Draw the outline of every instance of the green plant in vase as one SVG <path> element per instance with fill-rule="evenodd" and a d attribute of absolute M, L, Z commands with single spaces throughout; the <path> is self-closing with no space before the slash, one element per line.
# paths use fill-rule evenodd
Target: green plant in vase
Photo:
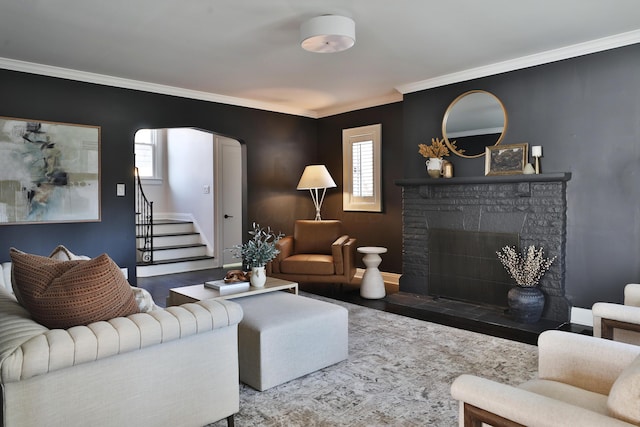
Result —
<path fill-rule="evenodd" d="M 247 233 L 252 237 L 247 242 L 241 245 L 237 245 L 232 248 L 234 256 L 242 259 L 245 266 L 251 270 L 250 282 L 252 286 L 259 287 L 263 287 L 266 280 L 265 266 L 279 254 L 279 250 L 276 248 L 276 244 L 284 235 L 281 233 L 275 234 L 269 226 L 265 229 L 255 222 L 252 225 L 252 230 Z"/>

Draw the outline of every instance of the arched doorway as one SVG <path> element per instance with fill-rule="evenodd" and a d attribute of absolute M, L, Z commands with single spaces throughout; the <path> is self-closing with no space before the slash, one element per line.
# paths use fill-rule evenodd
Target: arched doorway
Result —
<path fill-rule="evenodd" d="M 242 231 L 242 206 L 243 152 L 239 141 L 213 132 L 190 128 L 171 128 L 167 129 L 142 129 L 135 134 L 136 165 L 140 171 L 141 186 L 146 198 L 153 202 L 153 260 L 138 258 L 137 277 L 145 277 L 233 265 L 237 262 L 225 248 L 241 243 Z M 150 252 L 143 249 L 138 249 L 139 254 Z M 138 248 L 143 243 L 138 236 Z"/>

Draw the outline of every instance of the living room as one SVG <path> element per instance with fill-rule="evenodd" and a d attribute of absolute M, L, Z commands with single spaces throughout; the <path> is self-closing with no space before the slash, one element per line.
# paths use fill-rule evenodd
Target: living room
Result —
<path fill-rule="evenodd" d="M 587 310 L 597 301 L 621 302 L 624 284 L 636 282 L 640 273 L 640 218 L 638 177 L 640 173 L 640 46 L 637 39 L 632 43 L 547 63 L 404 93 L 401 101 L 315 118 L 78 80 L 68 77 L 37 74 L 32 68 L 20 69 L 12 60 L 0 63 L 0 116 L 97 126 L 101 128 L 101 221 L 48 224 L 13 224 L 0 226 L 0 238 L 5 248 L 0 261 L 9 261 L 8 247 L 45 255 L 61 242 L 76 253 L 95 256 L 105 252 L 120 266 L 128 269 L 131 284 L 135 286 L 136 253 L 135 242 L 133 137 L 139 128 L 195 127 L 225 135 L 240 141 L 246 153 L 246 188 L 243 227 L 248 230 L 252 221 L 289 234 L 296 219 L 314 217 L 308 194 L 295 189 L 306 164 L 325 163 L 337 184 L 337 189 L 328 189 L 322 211 L 323 218 L 341 219 L 350 233 L 358 238 L 358 246 L 382 246 L 388 249 L 380 266 L 381 271 L 403 274 L 402 187 L 396 184 L 398 180 L 426 178 L 424 159 L 418 152 L 418 145 L 442 136 L 442 118 L 453 99 L 470 90 L 483 89 L 496 95 L 505 106 L 509 122 L 504 144 L 523 143 L 543 146 L 542 173 L 569 172 L 572 176 L 567 185 L 565 295 L 572 307 Z M 342 129 L 382 123 L 383 211 L 378 213 L 342 211 Z M 470 159 L 452 156 L 455 177 L 484 176 L 484 158 Z M 116 187 L 123 182 L 127 190 L 124 197 L 116 196 Z"/>
<path fill-rule="evenodd" d="M 640 248 L 634 235 L 638 227 L 637 187 L 633 181 L 637 171 L 638 99 L 638 44 L 567 60 L 408 94 L 403 101 L 317 119 L 111 87 L 2 69 L 0 85 L 4 100 L 0 115 L 101 126 L 102 186 L 102 221 L 93 223 L 12 225 L 0 228 L 0 235 L 7 248 L 11 246 L 37 253 L 45 253 L 62 241 L 76 252 L 95 256 L 106 251 L 120 266 L 135 272 L 136 258 L 133 207 L 133 136 L 138 129 L 191 126 L 233 136 L 245 145 L 247 156 L 247 180 L 245 228 L 252 220 L 289 234 L 295 219 L 312 217 L 313 208 L 307 195 L 295 189 L 305 164 L 324 163 L 338 184 L 338 190 L 328 190 L 323 207 L 323 217 L 341 219 L 361 245 L 388 247 L 379 270 L 402 274 L 402 221 L 401 188 L 395 182 L 400 179 L 425 177 L 424 162 L 416 147 L 441 133 L 441 118 L 452 99 L 469 90 L 481 88 L 497 95 L 505 105 L 509 119 L 509 131 L 505 143 L 525 142 L 544 146 L 543 172 L 571 172 L 574 178 L 568 183 L 566 293 L 574 307 L 589 308 L 595 301 L 620 301 L 623 284 L 638 280 Z M 372 123 L 383 123 L 383 189 L 384 211 L 379 213 L 341 211 L 341 130 Z M 455 176 L 476 176 L 484 174 L 484 159 L 454 158 Z M 126 197 L 116 197 L 116 183 L 126 183 Z"/>

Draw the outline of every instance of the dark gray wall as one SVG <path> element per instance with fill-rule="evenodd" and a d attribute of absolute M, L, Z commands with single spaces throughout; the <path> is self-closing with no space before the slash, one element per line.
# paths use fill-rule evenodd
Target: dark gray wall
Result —
<path fill-rule="evenodd" d="M 318 120 L 318 156 L 319 162 L 326 164 L 338 187 L 327 191 L 327 195 L 322 210 L 323 218 L 333 218 L 342 220 L 350 234 L 357 238 L 357 246 L 384 246 L 389 251 L 381 257 L 380 271 L 402 273 L 402 221 L 401 188 L 394 184 L 396 180 L 402 178 L 402 103 L 391 104 L 337 115 Z M 343 188 L 342 165 L 342 130 L 379 123 L 382 127 L 382 182 L 383 212 L 378 213 L 368 212 L 346 212 L 342 210 L 342 192 Z M 358 254 L 358 266 L 363 268 L 362 255 Z M 310 196 L 308 203 L 312 208 Z M 309 218 L 313 215 L 310 209 Z"/>
<path fill-rule="evenodd" d="M 453 99 L 467 90 L 480 89 L 492 92 L 502 100 L 508 113 L 509 125 L 503 144 L 526 142 L 543 146 L 542 172 L 572 172 L 572 178 L 568 183 L 566 286 L 567 297 L 576 306 L 588 308 L 596 301 L 621 301 L 623 284 L 640 281 L 640 205 L 640 44 L 609 51 L 406 95 L 404 102 L 404 171 L 406 178 L 425 177 L 424 160 L 417 152 L 417 145 L 441 136 L 441 121 L 447 107 Z M 484 159 L 466 159 L 451 156 L 457 177 L 484 175 Z"/>
<path fill-rule="evenodd" d="M 94 223 L 41 224 L 27 225 L 0 225 L 0 261 L 9 260 L 8 248 L 12 247 L 47 256 L 57 244 L 63 244 L 76 253 L 96 256 L 104 252 L 109 254 L 120 266 L 130 268 L 130 282 L 135 283 L 135 253 L 133 155 L 133 136 L 139 128 L 194 127 L 212 131 L 241 140 L 246 154 L 246 191 L 244 227 L 252 220 L 279 230 L 290 227 L 294 219 L 302 217 L 307 199 L 295 191 L 297 180 L 305 165 L 315 160 L 317 123 L 312 119 L 214 103 L 77 82 L 22 73 L 0 70 L 0 116 L 101 126 L 101 151 L 102 221 Z M 126 183 L 126 197 L 116 197 L 116 183 Z"/>
<path fill-rule="evenodd" d="M 573 304 L 585 308 L 600 300 L 621 301 L 623 284 L 640 280 L 640 211 L 638 203 L 640 164 L 640 44 L 628 47 L 406 95 L 403 102 L 316 120 L 225 105 L 0 70 L 0 115 L 102 126 L 102 223 L 54 225 L 0 225 L 0 242 L 3 248 L 14 247 L 47 255 L 56 243 L 67 244 L 74 251 L 91 255 L 108 252 L 119 264 L 133 269 L 135 263 L 133 201 L 133 135 L 138 128 L 149 127 L 195 126 L 239 139 L 246 149 L 247 161 L 245 228 L 253 220 L 290 233 L 294 219 L 313 217 L 313 209 L 308 193 L 294 190 L 305 165 L 318 162 L 326 163 L 337 183 L 341 184 L 341 129 L 377 123 L 383 124 L 383 174 L 384 212 L 380 214 L 344 213 L 341 208 L 341 189 L 329 190 L 322 214 L 344 219 L 362 243 L 390 247 L 390 253 L 385 255 L 380 269 L 396 272 L 400 270 L 401 209 L 400 188 L 395 185 L 395 179 L 426 177 L 424 160 L 418 153 L 418 145 L 441 135 L 441 121 L 448 104 L 458 95 L 473 88 L 494 92 L 506 105 L 510 123 L 504 143 L 526 142 L 543 146 L 542 171 L 573 172 L 568 185 L 568 226 L 566 292 Z M 484 174 L 483 159 L 452 158 L 457 176 L 476 176 Z M 127 182 L 127 198 L 115 198 L 115 183 Z M 0 251 L 0 260 L 8 260 L 8 254 Z"/>

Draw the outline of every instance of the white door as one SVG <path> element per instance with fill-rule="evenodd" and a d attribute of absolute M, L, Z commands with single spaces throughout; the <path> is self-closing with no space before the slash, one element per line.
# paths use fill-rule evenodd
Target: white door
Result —
<path fill-rule="evenodd" d="M 242 243 L 242 170 L 241 147 L 239 141 L 221 136 L 216 136 L 218 150 L 217 163 L 217 169 L 220 173 L 216 184 L 219 203 L 219 209 L 217 209 L 219 237 L 219 255 L 223 262 L 223 266 L 230 266 L 241 263 L 240 259 L 233 256 L 232 252 L 226 249 Z"/>

